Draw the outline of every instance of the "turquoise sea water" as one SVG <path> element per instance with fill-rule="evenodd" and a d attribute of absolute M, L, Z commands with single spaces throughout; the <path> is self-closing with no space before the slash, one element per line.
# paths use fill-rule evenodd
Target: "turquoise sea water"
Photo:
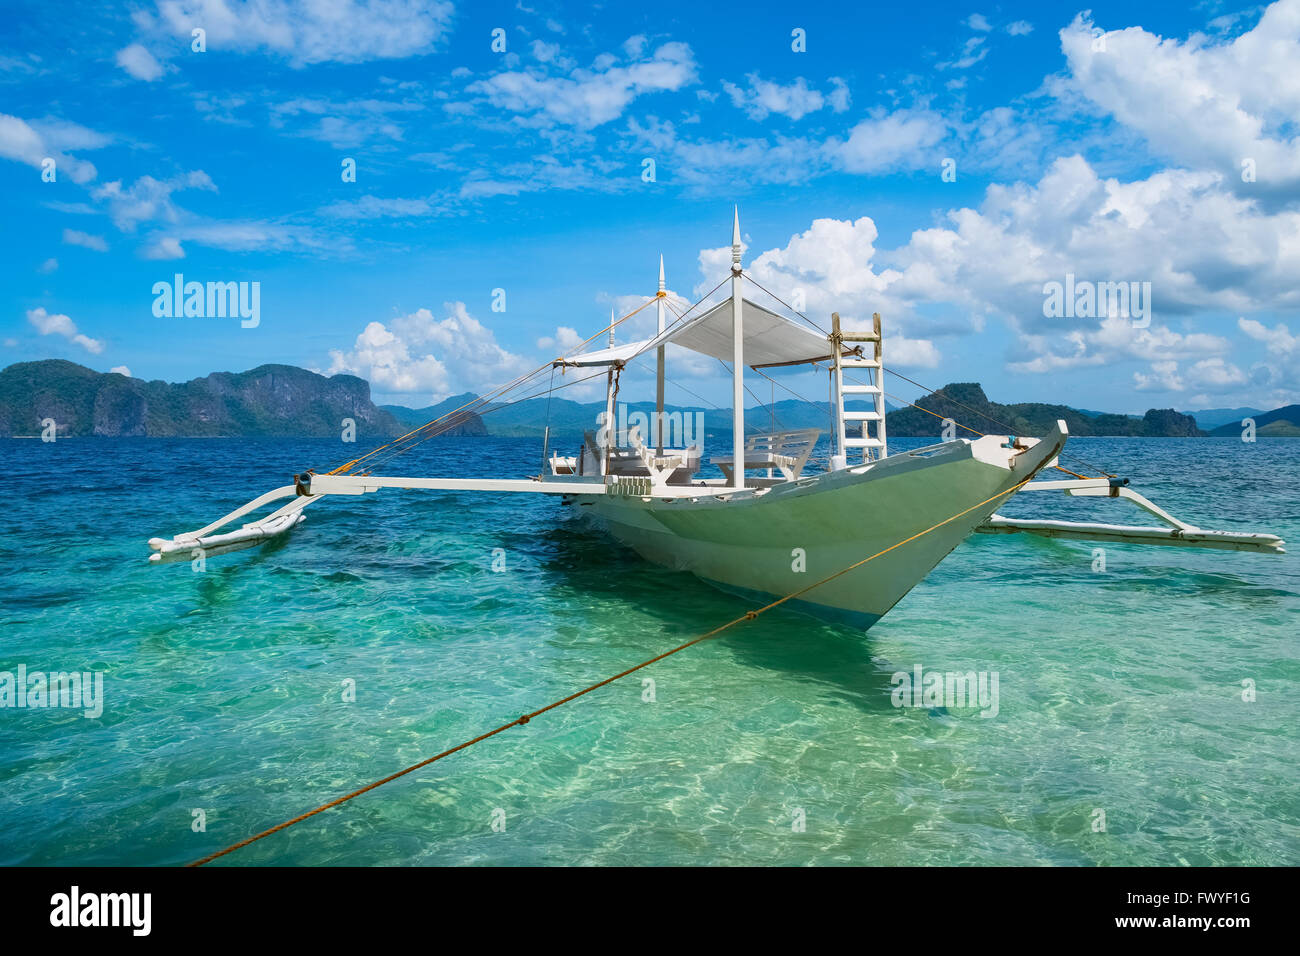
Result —
<path fill-rule="evenodd" d="M 223 859 L 231 864 L 1300 864 L 1300 639 L 1300 574 L 1295 557 L 1109 545 L 1098 573 L 1090 543 L 975 535 L 867 634 L 781 610 Z M 661 652 L 751 607 L 687 576 L 652 567 L 577 523 L 556 500 L 390 491 L 317 503 L 284 543 L 209 560 L 206 571 L 147 565 L 146 538 L 198 527 L 307 466 L 340 460 L 340 444 L 304 440 L 90 440 L 0 441 L 11 487 L 0 530 L 0 670 L 103 670 L 105 712 L 0 709 L 0 864 L 180 864 L 227 845 Z M 1212 527 L 1274 531 L 1300 550 L 1300 440 L 1073 439 L 1070 449 L 1133 478 L 1136 488 L 1185 519 Z M 442 438 L 403 458 L 400 474 L 488 475 L 537 473 L 538 441 Z M 891 674 L 914 668 L 999 673 L 999 714 L 891 705 Z M 1148 523 L 1129 504 L 1022 495 L 1001 511 Z M 505 549 L 506 572 L 491 571 L 495 548 Z M 1257 701 L 1242 701 L 1242 680 L 1255 681 Z M 655 701 L 644 702 L 642 676 L 654 678 Z M 193 810 L 206 811 L 206 833 L 192 829 Z M 356 681 L 356 702 L 343 702 L 343 681 Z"/>

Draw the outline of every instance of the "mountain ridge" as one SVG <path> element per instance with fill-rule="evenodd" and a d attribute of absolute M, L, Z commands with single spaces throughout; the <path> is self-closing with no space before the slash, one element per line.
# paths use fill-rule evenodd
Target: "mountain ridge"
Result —
<path fill-rule="evenodd" d="M 335 436 L 351 418 L 360 437 L 392 438 L 478 400 L 470 391 L 420 409 L 373 403 L 368 381 L 348 374 L 326 376 L 294 366 L 269 363 L 243 372 L 217 372 L 181 383 L 137 379 L 113 372 L 99 372 L 63 359 L 17 363 L 0 371 L 0 435 L 27 436 L 40 434 L 44 420 L 53 419 L 61 436 L 142 437 Z M 1253 409 L 1213 409 L 1198 414 L 1151 408 L 1142 416 L 1096 412 L 1050 403 L 998 403 L 990 400 L 979 383 L 951 383 L 905 407 L 888 406 L 887 427 L 891 437 L 940 437 L 944 418 L 983 432 L 1033 435 L 1045 432 L 1061 417 L 1075 436 L 1142 436 L 1185 437 L 1240 435 L 1239 414 Z M 576 436 L 596 426 L 605 402 L 578 402 L 560 397 L 539 397 L 516 403 L 487 406 L 488 421 L 469 411 L 447 435 L 540 437 L 549 420 L 552 436 Z M 748 428 L 830 428 L 831 404 L 790 399 L 745 409 Z M 1262 437 L 1300 437 L 1300 405 L 1251 414 Z M 731 411 L 697 406 L 669 406 L 667 411 L 703 416 L 704 435 L 728 434 L 731 427 Z M 1207 431 L 1199 428 L 1196 414 L 1230 417 L 1226 423 Z M 628 413 L 653 411 L 653 401 L 622 403 Z M 846 408 L 869 408 L 865 402 L 850 401 Z"/>
<path fill-rule="evenodd" d="M 14 364 L 0 371 L 0 435 L 31 436 L 43 433 L 45 422 L 53 420 L 58 437 L 191 437 L 296 436 L 321 437 L 342 435 L 350 419 L 359 438 L 391 438 L 408 430 L 392 415 L 371 402 L 369 382 L 352 375 L 324 376 L 295 366 L 267 364 L 242 372 L 217 372 L 181 383 L 137 379 L 115 372 L 102 373 L 66 360 L 55 359 Z"/>
<path fill-rule="evenodd" d="M 1246 417 L 1254 419 L 1257 437 L 1300 437 L 1300 404 L 1293 404 L 1266 412 L 1262 412 Z M 1244 433 L 1240 421 L 1232 421 L 1212 430 L 1209 434 L 1214 437 L 1239 437 Z"/>

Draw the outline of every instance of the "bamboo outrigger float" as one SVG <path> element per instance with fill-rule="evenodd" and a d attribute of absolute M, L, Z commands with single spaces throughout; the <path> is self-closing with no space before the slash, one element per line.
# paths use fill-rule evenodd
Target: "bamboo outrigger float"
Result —
<path fill-rule="evenodd" d="M 436 421 L 324 475 L 307 472 L 199 530 L 150 540 L 155 564 L 250 548 L 289 533 L 312 503 L 332 495 L 362 495 L 388 489 L 555 495 L 601 524 L 612 536 L 653 562 L 689 572 L 731 591 L 780 597 L 806 588 L 809 581 L 835 576 L 799 597 L 800 606 L 870 627 L 971 533 L 1022 535 L 1282 554 L 1283 539 L 1271 534 L 1202 530 L 1167 513 L 1114 477 L 1035 480 L 1043 470 L 1055 467 L 1069 436 L 1063 420 L 1039 439 L 993 435 L 949 441 L 889 456 L 887 446 L 880 316 L 868 331 L 843 331 L 837 314 L 827 335 L 743 298 L 738 212 L 733 223 L 730 297 L 695 316 L 667 323 L 662 259 L 656 296 L 657 332 L 651 339 L 614 345 L 612 323 L 609 347 L 559 357 L 542 369 L 604 369 L 607 386 L 605 429 L 586 435 L 579 455 L 545 454 L 545 473 L 527 479 L 477 479 L 382 476 L 359 470 L 377 452 L 436 435 Z M 732 364 L 733 394 L 731 454 L 711 458 L 724 477 L 697 479 L 704 453 L 699 443 L 677 448 L 665 443 L 664 384 L 665 347 L 670 343 Z M 818 430 L 797 430 L 745 437 L 743 396 L 745 370 L 817 363 L 830 368 L 834 427 L 830 469 L 814 474 L 803 473 Z M 1058 491 L 1072 496 L 1124 498 L 1158 518 L 1161 527 L 1002 518 L 994 512 L 1011 496 L 1028 491 Z M 634 358 L 656 355 L 656 417 L 651 441 L 636 428 L 621 437 L 613 426 L 619 374 Z M 286 497 L 291 500 L 270 514 L 230 532 L 221 528 Z M 870 565 L 835 575 L 869 553 L 878 557 Z M 873 407 L 859 411 L 845 406 L 854 395 Z"/>

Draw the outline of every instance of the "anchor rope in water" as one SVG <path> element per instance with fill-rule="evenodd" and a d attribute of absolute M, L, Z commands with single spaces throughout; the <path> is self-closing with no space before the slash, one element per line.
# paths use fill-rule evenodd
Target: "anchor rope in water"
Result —
<path fill-rule="evenodd" d="M 499 734 L 513 727 L 525 725 L 533 719 L 702 642 L 714 638 L 735 626 L 755 619 L 761 615 L 946 525 L 987 504 L 1017 491 L 1032 480 L 1032 476 L 929 527 L 798 590 L 718 626 L 692 639 L 622 671 L 455 746 L 254 835 L 186 865 L 190 867 L 199 867 L 319 814 Z"/>

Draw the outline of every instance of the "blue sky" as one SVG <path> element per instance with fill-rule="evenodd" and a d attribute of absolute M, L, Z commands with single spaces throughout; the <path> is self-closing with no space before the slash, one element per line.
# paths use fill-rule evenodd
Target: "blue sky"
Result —
<path fill-rule="evenodd" d="M 837 309 L 850 325 L 884 314 L 887 364 L 924 383 L 979 380 L 995 400 L 1044 400 L 1121 412 L 1300 402 L 1300 0 L 1263 7 L 1222 4 L 744 4 L 560 4 L 165 0 L 121 5 L 10 4 L 0 52 L 0 175 L 5 223 L 0 260 L 0 364 L 55 357 L 169 382 L 276 361 L 370 378 L 377 398 L 415 406 L 503 381 L 542 362 L 653 291 L 661 252 L 673 293 L 692 301 L 725 275 L 733 202 L 739 205 L 751 273 L 784 299 L 798 295 L 821 325 Z M 260 320 L 154 316 L 152 286 L 179 273 L 189 281 L 260 282 Z M 1151 283 L 1149 316 L 1047 316 L 1045 283 Z M 717 364 L 677 355 L 669 375 L 723 405 L 730 390 Z M 825 381 L 790 372 L 784 381 L 801 394 L 822 398 Z M 919 390 L 896 380 L 890 390 L 909 399 Z M 343 182 L 344 160 L 356 161 L 356 182 Z"/>

